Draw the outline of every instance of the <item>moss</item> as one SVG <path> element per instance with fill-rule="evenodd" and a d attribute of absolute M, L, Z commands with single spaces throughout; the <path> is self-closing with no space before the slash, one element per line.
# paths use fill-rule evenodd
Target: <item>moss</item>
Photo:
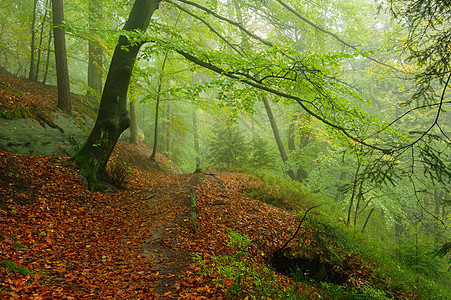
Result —
<path fill-rule="evenodd" d="M 82 146 L 79 152 L 74 155 L 74 156 L 70 159 L 76 163 L 76 167 L 80 170 L 79 175 L 80 177 L 91 192 L 97 190 L 99 186 L 99 183 L 95 166 L 92 162 L 89 156 L 81 154 L 86 147 L 86 144 Z"/>
<path fill-rule="evenodd" d="M 0 110 L 0 118 L 6 119 L 8 120 L 24 118 L 27 118 L 32 116 L 32 114 L 27 108 L 19 106 L 20 105 L 14 105 L 16 106 L 2 107 Z"/>
<path fill-rule="evenodd" d="M 83 131 L 84 129 L 84 131 L 89 133 L 90 132 L 86 127 L 84 123 L 74 116 L 71 116 L 74 122 L 76 122 Z"/>
<path fill-rule="evenodd" d="M 23 267 L 20 267 L 8 260 L 3 260 L 1 264 L 0 265 L 4 267 L 7 271 L 8 270 L 25 275 L 33 275 L 33 272 Z"/>

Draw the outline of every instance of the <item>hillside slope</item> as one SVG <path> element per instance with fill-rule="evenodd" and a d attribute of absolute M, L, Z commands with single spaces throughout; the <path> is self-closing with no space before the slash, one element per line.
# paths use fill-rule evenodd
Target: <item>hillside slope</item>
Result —
<path fill-rule="evenodd" d="M 220 299 L 227 298 L 242 299 L 260 297 L 275 299 L 320 299 L 335 298 L 322 289 L 321 285 L 309 280 L 296 282 L 281 273 L 308 273 L 318 282 L 340 283 L 357 291 L 372 284 L 372 265 L 362 260 L 357 252 L 344 252 L 342 246 L 330 237 L 322 238 L 320 246 L 317 228 L 293 213 L 250 198 L 246 194 L 249 184 L 257 188 L 262 183 L 248 175 L 226 172 L 214 174 L 174 174 L 156 167 L 149 162 L 150 149 L 145 145 L 134 146 L 120 140 L 111 159 L 126 162 L 126 187 L 115 193 L 90 193 L 79 178 L 63 146 L 57 148 L 60 154 L 41 156 L 14 154 L 0 149 L 0 299 Z M 58 114 L 50 103 L 43 104 L 41 99 L 50 99 L 55 96 L 55 90 L 50 89 L 47 98 L 46 89 L 24 80 L 5 76 L 1 77 L 0 96 L 2 116 L 6 116 L 5 123 L 17 120 L 34 120 L 46 129 Z M 394 287 L 387 292 L 396 297 L 415 297 Z M 333 262 L 324 254 L 325 249 L 337 252 L 341 259 Z M 56 127 L 63 141 L 69 129 Z M 24 137 L 23 141 L 36 142 L 36 135 Z M 161 166 L 168 165 L 163 156 L 157 156 Z M 77 119 L 76 126 L 86 127 L 88 123 Z M 369 289 L 373 295 L 386 295 L 381 291 Z M 282 251 L 278 251 L 288 241 L 292 241 Z M 9 127 L 1 127 L 0 131 L 13 130 Z M 365 295 L 353 299 L 368 299 Z M 20 128 L 16 126 L 15 133 L 19 134 Z M 304 212 L 308 207 L 297 207 Z"/>

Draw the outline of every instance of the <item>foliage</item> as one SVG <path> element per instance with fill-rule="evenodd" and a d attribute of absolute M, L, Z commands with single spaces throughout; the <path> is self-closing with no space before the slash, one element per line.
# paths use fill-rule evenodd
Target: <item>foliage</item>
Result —
<path fill-rule="evenodd" d="M 442 245 L 435 251 L 434 256 L 437 256 L 443 258 L 448 257 L 448 259 L 451 263 L 451 242 L 447 242 Z M 451 268 L 451 264 L 450 267 L 448 268 L 448 272 Z"/>
<path fill-rule="evenodd" d="M 426 103 L 431 103 L 437 95 L 437 84 L 433 82 L 437 80 L 441 87 L 445 84 L 450 68 L 450 64 L 449 43 L 451 35 L 451 29 L 448 24 L 451 20 L 449 2 L 440 0 L 424 1 L 405 1 L 391 0 L 391 9 L 395 16 L 403 20 L 403 25 L 408 29 L 408 34 L 404 41 L 410 54 L 409 59 L 417 63 L 420 67 L 420 72 L 416 73 L 417 89 L 413 96 L 412 100 L 422 100 Z"/>
<path fill-rule="evenodd" d="M 428 240 L 427 236 L 422 236 L 418 237 L 418 234 L 411 237 L 404 235 L 397 242 L 395 248 L 396 257 L 398 262 L 414 272 L 418 274 L 422 274 L 424 277 L 431 278 L 438 280 L 449 276 L 443 267 L 443 260 L 434 257 L 433 249 L 432 245 L 434 241 Z"/>
<path fill-rule="evenodd" d="M 348 286 L 344 285 L 338 285 L 327 283 L 321 283 L 321 288 L 324 292 L 324 296 L 330 299 L 343 300 L 347 299 L 360 300 L 383 300 L 394 299 L 391 297 L 387 296 L 385 292 L 370 285 L 365 285 L 358 289 L 354 289 Z"/>
<path fill-rule="evenodd" d="M 275 160 L 276 162 L 275 154 L 271 151 L 270 142 L 262 137 L 258 135 L 253 135 L 252 139 L 250 142 L 249 156 L 250 156 L 248 164 L 250 168 L 255 169 L 253 168 L 264 169 L 275 169 L 276 167 Z"/>
<path fill-rule="evenodd" d="M 230 124 L 225 127 L 217 126 L 213 131 L 213 138 L 209 145 L 209 155 L 208 155 L 210 163 L 215 169 L 244 167 L 248 161 L 249 147 L 244 136 L 236 124 Z"/>
<path fill-rule="evenodd" d="M 253 180 L 244 182 L 244 193 L 253 198 L 275 206 L 295 211 L 300 209 L 305 205 L 309 205 L 311 202 L 316 204 L 317 199 L 311 194 L 306 191 L 302 184 L 285 177 L 266 171 L 258 170 L 254 170 Z"/>
<path fill-rule="evenodd" d="M 260 299 L 264 298 L 279 299 L 308 299 L 308 295 L 300 293 L 295 293 L 294 287 L 285 288 L 280 281 L 275 273 L 268 267 L 254 261 L 247 251 L 250 240 L 246 235 L 242 235 L 236 232 L 230 231 L 229 236 L 229 245 L 235 252 L 229 255 L 224 255 L 214 259 L 214 267 L 208 271 L 218 276 L 217 281 L 219 285 L 224 286 L 227 290 L 226 296 L 230 299 Z"/>

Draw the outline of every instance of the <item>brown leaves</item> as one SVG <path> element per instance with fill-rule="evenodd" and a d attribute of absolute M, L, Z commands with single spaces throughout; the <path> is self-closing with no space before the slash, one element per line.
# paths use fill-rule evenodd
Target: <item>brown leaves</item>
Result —
<path fill-rule="evenodd" d="M 0 195 L 8 197 L 5 205 L 0 208 L 0 250 L 3 258 L 11 260 L 13 264 L 30 270 L 34 275 L 24 275 L 0 268 L 0 289 L 8 292 L 11 297 L 15 295 L 39 295 L 45 299 L 53 299 L 68 295 L 77 299 L 82 297 L 97 298 L 101 295 L 112 298 L 120 294 L 125 298 L 143 299 L 158 279 L 152 269 L 152 262 L 144 257 L 139 255 L 142 251 L 141 244 L 148 232 L 145 226 L 146 217 L 140 212 L 146 204 L 133 199 L 128 192 L 116 194 L 90 194 L 83 185 L 74 171 L 66 167 L 67 158 L 34 157 L 18 156 L 0 151 L 0 160 L 14 162 L 15 169 L 10 169 L 5 173 L 14 172 L 15 178 L 29 181 L 29 194 L 34 203 L 24 206 L 16 205 L 14 192 L 18 187 L 5 176 L 0 177 Z M 13 244 L 21 244 L 25 250 L 18 250 Z"/>

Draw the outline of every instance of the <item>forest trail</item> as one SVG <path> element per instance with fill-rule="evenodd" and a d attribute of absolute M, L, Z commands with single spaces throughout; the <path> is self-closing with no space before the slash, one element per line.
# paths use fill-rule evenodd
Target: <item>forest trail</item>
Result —
<path fill-rule="evenodd" d="M 263 262 L 270 251 L 285 241 L 295 222 L 294 215 L 244 196 L 240 190 L 242 175 L 230 173 L 215 175 L 190 174 L 182 175 L 147 172 L 133 168 L 127 188 L 116 193 L 89 193 L 66 157 L 24 156 L 0 151 L 0 195 L 5 203 L 0 209 L 0 248 L 3 263 L 10 267 L 0 268 L 0 290 L 6 298 L 33 296 L 42 299 L 64 298 L 69 299 L 98 299 L 167 299 L 184 297 L 188 299 L 222 299 L 225 289 L 217 288 L 214 278 L 201 276 L 199 267 L 190 258 L 196 252 L 208 262 L 219 255 L 235 251 L 227 245 L 229 230 L 248 234 L 251 239 L 250 252 Z M 187 215 L 191 188 L 195 190 L 199 207 L 198 232 L 194 233 Z"/>

